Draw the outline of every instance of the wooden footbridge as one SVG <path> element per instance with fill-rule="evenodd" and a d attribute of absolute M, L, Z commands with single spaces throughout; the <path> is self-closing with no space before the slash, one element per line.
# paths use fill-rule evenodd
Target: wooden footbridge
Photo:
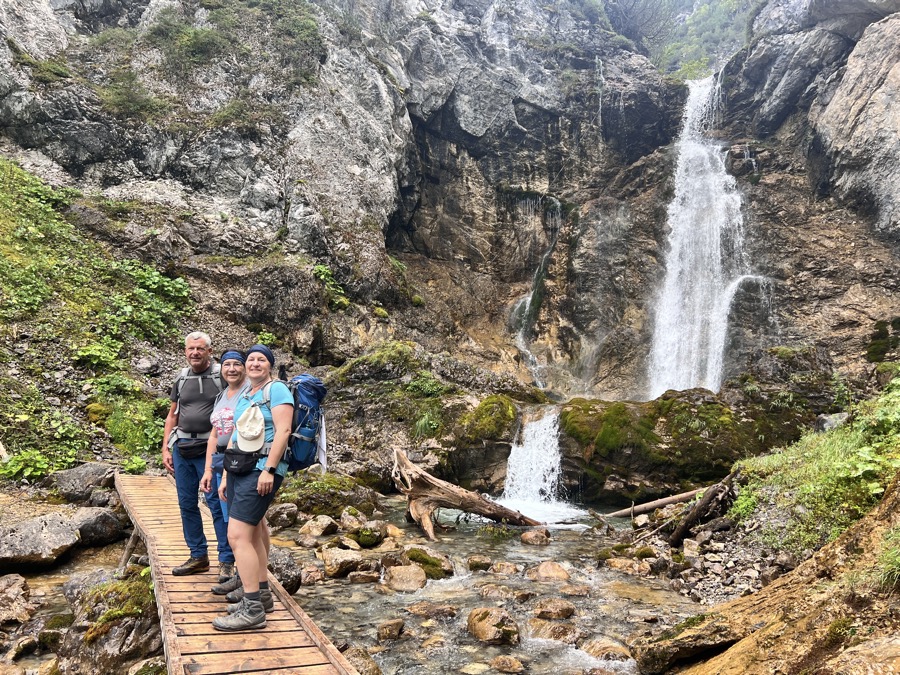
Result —
<path fill-rule="evenodd" d="M 342 655 L 271 574 L 268 579 L 275 603 L 275 611 L 267 615 L 267 626 L 263 629 L 231 633 L 217 631 L 210 625 L 214 618 L 225 613 L 227 604 L 224 597 L 212 594 L 209 589 L 217 583 L 216 539 L 208 509 L 202 508 L 205 533 L 210 546 L 211 570 L 207 573 L 176 577 L 171 574 L 172 569 L 186 560 L 190 553 L 184 542 L 175 486 L 170 478 L 117 474 L 116 488 L 140 538 L 144 541 L 149 555 L 168 671 L 170 675 L 245 673 L 265 673 L 311 675 L 359 675 L 357 671 Z"/>

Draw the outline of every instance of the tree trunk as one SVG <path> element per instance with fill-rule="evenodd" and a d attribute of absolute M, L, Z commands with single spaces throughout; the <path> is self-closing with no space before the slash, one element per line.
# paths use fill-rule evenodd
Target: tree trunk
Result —
<path fill-rule="evenodd" d="M 713 500 L 728 492 L 737 473 L 732 473 L 720 482 L 707 488 L 702 499 L 696 504 L 692 508 L 684 517 L 668 540 L 669 545 L 674 548 L 681 545 L 691 527 L 709 511 L 712 504 Z"/>
<path fill-rule="evenodd" d="M 656 500 L 639 505 L 619 510 L 608 514 L 604 514 L 603 518 L 608 518 L 632 516 L 650 512 L 656 509 L 670 504 L 688 501 L 704 488 L 700 488 L 691 491 Z"/>
<path fill-rule="evenodd" d="M 435 540 L 433 517 L 433 512 L 438 508 L 451 508 L 483 516 L 495 521 L 516 525 L 536 526 L 542 523 L 486 499 L 475 493 L 434 477 L 412 463 L 402 450 L 395 449 L 392 477 L 396 486 L 408 499 L 408 513 L 420 526 L 430 540 Z"/>

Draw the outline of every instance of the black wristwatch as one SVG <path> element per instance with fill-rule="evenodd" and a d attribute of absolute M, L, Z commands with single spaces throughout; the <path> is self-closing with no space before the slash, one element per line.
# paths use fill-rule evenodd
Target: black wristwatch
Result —
<path fill-rule="evenodd" d="M 265 469 L 269 474 L 274 475 L 276 474 L 277 468 L 277 467 L 266 466 Z"/>

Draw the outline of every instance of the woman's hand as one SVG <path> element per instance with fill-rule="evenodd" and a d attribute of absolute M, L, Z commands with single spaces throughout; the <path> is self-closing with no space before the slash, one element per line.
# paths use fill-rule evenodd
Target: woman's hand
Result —
<path fill-rule="evenodd" d="M 264 496 L 272 492 L 274 485 L 274 476 L 266 471 L 262 471 L 258 480 L 257 490 L 259 495 Z"/>
<path fill-rule="evenodd" d="M 201 490 L 205 493 L 210 493 L 212 488 L 212 472 L 211 468 L 207 467 L 200 481 L 200 486 Z"/>
<path fill-rule="evenodd" d="M 227 502 L 226 489 L 227 473 L 224 473 L 218 491 L 218 496 L 221 501 Z"/>

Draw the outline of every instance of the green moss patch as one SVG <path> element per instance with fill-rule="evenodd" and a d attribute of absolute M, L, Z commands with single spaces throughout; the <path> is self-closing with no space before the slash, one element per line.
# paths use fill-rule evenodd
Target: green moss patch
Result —
<path fill-rule="evenodd" d="M 432 579 L 443 579 L 450 575 L 446 573 L 442 566 L 441 560 L 430 556 L 422 550 L 413 548 L 407 551 L 406 554 L 410 561 L 420 566 L 425 572 L 427 578 Z"/>
<path fill-rule="evenodd" d="M 93 620 L 85 633 L 84 642 L 90 644 L 107 633 L 114 624 L 122 619 L 129 617 L 156 615 L 156 604 L 149 578 L 143 573 L 150 568 L 132 568 L 124 579 L 101 584 L 91 591 L 88 600 Z"/>
<path fill-rule="evenodd" d="M 459 436 L 462 441 L 469 443 L 490 440 L 498 440 L 510 437 L 512 425 L 516 418 L 516 408 L 514 402 L 508 396 L 498 394 L 489 396 L 482 400 L 474 410 L 466 414 L 461 418 Z"/>

